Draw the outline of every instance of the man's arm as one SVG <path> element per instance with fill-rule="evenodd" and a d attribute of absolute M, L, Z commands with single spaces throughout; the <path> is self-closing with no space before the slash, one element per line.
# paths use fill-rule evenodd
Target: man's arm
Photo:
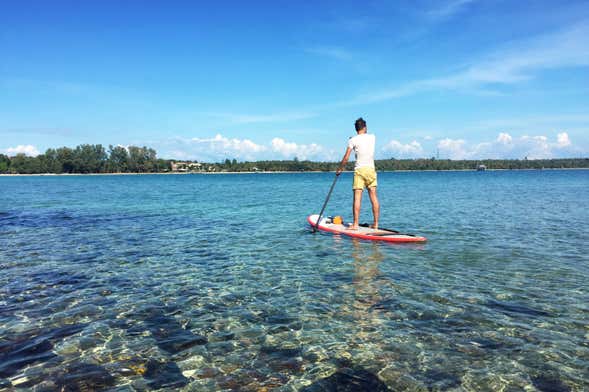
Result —
<path fill-rule="evenodd" d="M 349 157 L 352 151 L 352 149 L 348 147 L 342 160 L 336 172 L 336 175 L 339 176 L 344 169 L 346 164 L 347 164 Z"/>

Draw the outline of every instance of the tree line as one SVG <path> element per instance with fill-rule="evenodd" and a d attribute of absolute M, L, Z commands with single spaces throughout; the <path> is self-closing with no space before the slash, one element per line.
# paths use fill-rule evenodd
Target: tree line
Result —
<path fill-rule="evenodd" d="M 156 151 L 152 148 L 131 146 L 127 147 L 109 145 L 108 151 L 101 145 L 84 144 L 73 148 L 63 147 L 55 149 L 49 149 L 43 154 L 33 157 L 21 154 L 11 157 L 0 154 L 0 173 L 25 174 L 52 173 L 159 173 L 172 171 L 172 160 L 158 159 Z M 412 159 L 392 159 L 376 160 L 375 164 L 377 171 L 414 170 L 476 170 L 482 164 L 488 169 L 544 169 L 567 168 L 589 168 L 589 158 L 541 159 L 534 160 L 522 159 L 465 160 Z M 301 161 L 296 158 L 292 160 L 282 160 L 250 161 L 240 162 L 234 159 L 216 163 L 203 163 L 197 171 L 212 172 L 257 172 L 280 171 L 294 172 L 315 171 L 336 171 L 340 162 L 318 162 L 305 160 Z M 346 170 L 353 170 L 353 163 L 348 163 Z"/>
<path fill-rule="evenodd" d="M 0 154 L 0 173 L 23 174 L 53 173 L 57 174 L 68 173 L 79 173 L 83 174 L 94 173 L 150 173 L 170 171 L 170 161 L 157 158 L 156 151 L 152 148 L 132 146 L 126 147 L 110 145 L 107 151 L 101 144 L 83 144 L 73 148 L 63 147 L 55 149 L 49 148 L 46 152 L 35 157 L 31 157 L 24 154 L 18 154 L 12 157 Z"/>
<path fill-rule="evenodd" d="M 589 158 L 541 159 L 534 160 L 522 159 L 464 160 L 439 160 L 434 158 L 426 159 L 398 159 L 393 158 L 384 160 L 375 160 L 376 171 L 417 170 L 476 170 L 482 165 L 487 169 L 547 169 L 570 168 L 589 168 Z M 208 164 L 209 171 L 249 172 L 254 171 L 336 171 L 340 162 L 328 162 L 300 161 L 295 158 L 294 160 L 269 161 L 241 162 L 227 160 L 223 163 Z M 353 162 L 347 164 L 346 170 L 353 170 Z"/>

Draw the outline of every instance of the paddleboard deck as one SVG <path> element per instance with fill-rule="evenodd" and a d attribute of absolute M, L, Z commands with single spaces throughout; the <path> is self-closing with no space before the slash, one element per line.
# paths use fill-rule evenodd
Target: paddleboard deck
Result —
<path fill-rule="evenodd" d="M 317 226 L 318 213 L 308 216 L 307 220 L 310 225 L 315 227 L 319 230 L 336 234 L 340 234 L 352 237 L 366 240 L 399 243 L 421 243 L 427 241 L 425 237 L 410 234 L 400 233 L 392 230 L 384 229 L 375 229 L 361 225 L 358 230 L 349 230 L 347 225 L 332 223 L 330 218 L 326 217 L 323 217 Z"/>

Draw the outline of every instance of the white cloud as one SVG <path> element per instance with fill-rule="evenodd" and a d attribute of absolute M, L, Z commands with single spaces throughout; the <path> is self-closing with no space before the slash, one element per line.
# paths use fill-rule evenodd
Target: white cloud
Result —
<path fill-rule="evenodd" d="M 554 147 L 548 142 L 548 138 L 545 136 L 533 136 L 523 135 L 519 140 L 519 145 L 514 146 L 515 151 L 519 151 L 521 153 L 525 156 L 532 159 L 551 158 L 554 156 L 552 149 Z"/>
<path fill-rule="evenodd" d="M 501 132 L 497 138 L 497 142 L 502 144 L 506 145 L 511 143 L 513 139 L 512 139 L 511 135 Z"/>
<path fill-rule="evenodd" d="M 253 161 L 258 160 L 289 159 L 297 158 L 301 160 L 330 161 L 337 161 L 343 151 L 328 150 L 323 146 L 316 143 L 303 144 L 275 137 L 264 143 L 257 142 L 247 139 L 229 138 L 220 134 L 210 138 L 173 138 L 148 144 L 158 146 L 159 156 L 171 159 L 189 159 L 207 162 L 217 162 L 227 159 L 233 159 Z M 441 159 L 521 159 L 525 157 L 532 159 L 580 156 L 584 155 L 583 151 L 574 145 L 567 132 L 562 131 L 551 136 L 533 135 L 513 136 L 507 132 L 501 132 L 493 139 L 476 143 L 461 139 L 446 138 L 439 140 L 436 145 Z M 397 140 L 390 140 L 380 150 L 377 159 L 393 156 L 397 158 L 421 158 L 427 156 L 420 142 L 414 140 L 408 143 L 403 143 Z"/>
<path fill-rule="evenodd" d="M 158 145 L 159 156 L 171 159 L 188 159 L 212 162 L 227 158 L 231 159 L 250 160 L 254 159 L 261 153 L 266 151 L 266 147 L 247 139 L 229 138 L 217 133 L 213 138 L 183 138 L 179 137 L 147 143 Z"/>
<path fill-rule="evenodd" d="M 35 146 L 31 145 L 19 145 L 15 147 L 10 147 L 4 150 L 5 153 L 9 156 L 13 156 L 19 154 L 24 154 L 30 156 L 35 156 L 39 155 L 39 151 L 38 150 Z"/>
<path fill-rule="evenodd" d="M 560 147 L 566 147 L 571 145 L 571 142 L 569 138 L 568 133 L 564 132 L 557 134 L 557 145 Z"/>
<path fill-rule="evenodd" d="M 414 158 L 423 157 L 423 149 L 420 143 L 415 140 L 407 144 L 404 144 L 396 140 L 390 140 L 382 149 L 383 151 L 395 154 L 396 157 L 401 158 Z"/>
<path fill-rule="evenodd" d="M 314 143 L 306 145 L 304 144 L 299 144 L 292 142 L 288 142 L 281 138 L 274 138 L 271 142 L 271 147 L 273 152 L 279 153 L 282 157 L 287 158 L 292 158 L 296 157 L 303 160 L 313 158 L 318 159 L 323 151 L 323 147 L 319 145 Z"/>
<path fill-rule="evenodd" d="M 533 136 L 525 135 L 515 138 L 508 133 L 502 132 L 497 136 L 496 140 L 470 145 L 463 139 L 446 139 L 440 140 L 437 146 L 440 152 L 441 158 L 458 159 L 495 159 L 524 158 L 535 159 L 552 158 L 566 156 L 570 156 L 574 151 L 572 144 L 566 132 L 559 133 L 555 142 L 551 142 L 547 136 L 541 135 Z"/>
<path fill-rule="evenodd" d="M 447 138 L 439 141 L 437 147 L 442 156 L 450 157 L 448 158 L 453 159 L 465 159 L 468 154 L 465 150 L 465 146 L 466 142 L 462 139 L 453 139 Z"/>
<path fill-rule="evenodd" d="M 229 138 L 217 133 L 213 138 L 173 138 L 157 142 L 149 143 L 158 145 L 159 156 L 172 159 L 189 159 L 207 162 L 216 162 L 227 159 L 250 160 L 248 161 L 271 159 L 292 159 L 296 157 L 302 160 L 308 159 L 317 160 L 331 160 L 336 159 L 333 152 L 326 150 L 320 145 L 315 143 L 305 144 L 300 144 L 277 137 L 272 139 L 267 143 L 257 143 L 248 139 Z"/>
<path fill-rule="evenodd" d="M 188 144 L 195 149 L 195 152 L 203 156 L 222 156 L 243 159 L 253 159 L 257 154 L 266 150 L 266 147 L 255 143 L 248 139 L 227 138 L 219 134 L 212 138 L 194 138 L 190 139 Z"/>

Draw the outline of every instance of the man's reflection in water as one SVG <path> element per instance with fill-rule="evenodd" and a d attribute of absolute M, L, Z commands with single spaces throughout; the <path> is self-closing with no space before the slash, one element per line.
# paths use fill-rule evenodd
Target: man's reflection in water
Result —
<path fill-rule="evenodd" d="M 353 284 L 355 300 L 354 307 L 358 312 L 366 312 L 381 299 L 379 291 L 378 279 L 381 275 L 379 268 L 379 264 L 383 261 L 384 257 L 379 248 L 379 244 L 375 243 L 368 244 L 363 248 L 360 240 L 354 239 L 352 243 L 354 248 L 352 252 L 355 274 L 354 272 Z"/>
<path fill-rule="evenodd" d="M 382 342 L 383 338 L 382 331 L 384 322 L 378 304 L 383 301 L 382 292 L 383 284 L 391 285 L 383 276 L 379 268 L 380 263 L 384 260 L 384 256 L 380 249 L 381 244 L 375 243 L 364 243 L 356 239 L 352 239 L 352 254 L 354 269 L 354 275 L 351 288 L 353 299 L 350 304 L 351 321 L 355 324 L 354 333 L 350 334 L 350 343 L 352 347 L 359 348 L 363 351 Z"/>

